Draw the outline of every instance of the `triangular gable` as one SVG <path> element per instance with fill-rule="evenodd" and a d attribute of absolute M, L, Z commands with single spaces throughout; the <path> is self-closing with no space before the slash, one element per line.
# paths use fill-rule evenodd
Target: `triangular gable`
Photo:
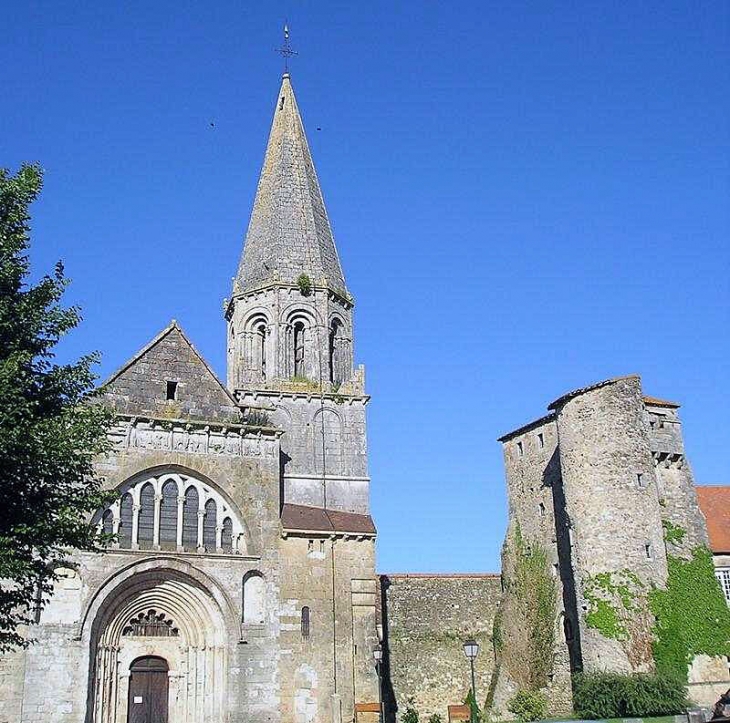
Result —
<path fill-rule="evenodd" d="M 189 340 L 175 320 L 106 381 L 103 386 L 104 397 L 118 413 L 172 419 L 224 420 L 233 421 L 240 419 L 240 411 L 234 399 Z"/>

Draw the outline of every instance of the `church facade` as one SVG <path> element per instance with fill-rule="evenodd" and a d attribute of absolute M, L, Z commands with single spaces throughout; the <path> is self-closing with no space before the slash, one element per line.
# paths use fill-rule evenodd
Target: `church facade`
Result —
<path fill-rule="evenodd" d="M 654 670 L 648 590 L 666 586 L 672 559 L 686 560 L 708 544 L 709 495 L 701 509 L 685 452 L 677 404 L 644 395 L 639 377 L 611 379 L 559 397 L 544 416 L 502 437 L 510 513 L 501 574 L 375 575 L 375 526 L 370 513 L 364 368 L 354 366 L 353 301 L 346 284 L 290 78 L 283 76 L 241 259 L 225 309 L 228 378 L 221 382 L 174 320 L 105 383 L 102 400 L 116 413 L 108 452 L 96 465 L 114 499 L 91 522 L 118 540 L 105 554 L 73 553 L 59 575 L 52 598 L 28 632 L 33 645 L 0 658 L 0 723 L 375 723 L 382 694 L 386 723 L 396 723 L 410 700 L 424 719 L 462 704 L 472 684 L 462 645 L 468 637 L 480 645 L 474 676 L 477 698 L 499 720 L 509 719 L 508 702 L 519 689 L 540 690 L 553 716 L 572 710 L 571 676 L 578 671 L 648 672 Z M 520 561 L 543 553 L 555 600 L 554 616 L 540 630 L 527 624 L 525 595 L 513 584 Z M 727 661 L 722 655 L 694 655 L 688 670 L 689 693 L 696 702 L 708 704 L 730 686 Z M 718 537 L 717 519 L 711 527 L 720 579 L 730 592 L 730 535 Z M 602 628 L 596 609 L 614 609 L 620 630 Z M 382 648 L 382 688 L 374 664 L 374 649 Z"/>
<path fill-rule="evenodd" d="M 366 444 L 364 370 L 354 369 L 352 307 L 289 76 L 284 74 L 242 256 L 227 308 L 227 385 L 219 380 L 174 321 L 104 384 L 104 401 L 116 412 L 111 451 L 97 463 L 107 489 L 116 491 L 116 501 L 96 515 L 92 522 L 118 538 L 106 555 L 73 553 L 31 635 L 37 642 L 0 662 L 0 720 L 21 723 L 195 723 L 353 720 L 355 705 L 379 700 L 373 650 L 378 644 L 376 619 L 375 528 L 370 515 Z"/>

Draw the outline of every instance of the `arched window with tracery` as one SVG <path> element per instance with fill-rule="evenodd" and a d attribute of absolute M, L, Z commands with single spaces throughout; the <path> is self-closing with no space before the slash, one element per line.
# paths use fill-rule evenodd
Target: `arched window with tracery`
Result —
<path fill-rule="evenodd" d="M 147 483 L 142 486 L 139 496 L 139 505 L 137 535 L 138 546 L 143 549 L 148 549 L 152 547 L 154 536 L 155 504 L 155 491 L 154 487 L 151 483 Z"/>
<path fill-rule="evenodd" d="M 168 550 L 175 550 L 177 546 L 178 497 L 178 487 L 176 482 L 170 479 L 165 482 L 162 487 L 162 494 L 160 502 L 159 543 L 161 549 Z"/>
<path fill-rule="evenodd" d="M 199 496 L 197 488 L 191 484 L 185 491 L 183 506 L 183 519 L 182 542 L 184 550 L 195 551 L 198 545 L 198 526 Z"/>
<path fill-rule="evenodd" d="M 221 532 L 221 548 L 223 552 L 228 553 L 232 552 L 232 523 L 231 519 L 227 517 L 223 521 Z"/>
<path fill-rule="evenodd" d="M 215 500 L 210 499 L 205 505 L 205 511 L 203 527 L 203 544 L 207 552 L 215 551 L 217 547 L 216 537 L 217 533 L 217 506 Z"/>
<path fill-rule="evenodd" d="M 106 510 L 102 518 L 102 527 L 103 533 L 109 535 L 113 533 L 113 514 L 111 510 Z"/>
<path fill-rule="evenodd" d="M 120 522 L 118 532 L 118 543 L 120 548 L 124 549 L 128 549 L 132 547 L 133 507 L 133 499 L 131 493 L 125 493 L 122 497 L 120 503 L 120 510 L 119 514 Z"/>
<path fill-rule="evenodd" d="M 240 516 L 227 500 L 210 484 L 189 475 L 176 472 L 164 472 L 149 477 L 140 476 L 121 486 L 119 499 L 95 514 L 94 522 L 100 532 L 118 532 L 116 547 L 120 549 L 155 549 L 214 554 L 245 554 L 248 549 L 243 525 Z"/>

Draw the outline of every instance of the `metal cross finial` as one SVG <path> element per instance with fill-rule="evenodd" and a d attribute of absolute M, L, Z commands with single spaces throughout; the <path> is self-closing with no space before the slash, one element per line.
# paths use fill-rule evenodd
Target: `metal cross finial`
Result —
<path fill-rule="evenodd" d="M 288 60 L 293 56 L 299 54 L 291 48 L 288 25 L 284 24 L 284 40 L 283 45 L 275 50 L 277 52 L 284 58 L 284 72 L 288 74 Z"/>

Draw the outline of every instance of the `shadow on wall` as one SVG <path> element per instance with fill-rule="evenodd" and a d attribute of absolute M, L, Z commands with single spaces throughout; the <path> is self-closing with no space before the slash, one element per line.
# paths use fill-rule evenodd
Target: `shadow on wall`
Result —
<path fill-rule="evenodd" d="M 543 473 L 543 486 L 552 487 L 559 569 L 562 586 L 563 600 L 565 615 L 563 621 L 565 636 L 569 652 L 571 672 L 582 671 L 582 661 L 578 621 L 577 598 L 573 573 L 571 537 L 571 522 L 567 512 L 560 463 L 559 448 L 556 448 Z"/>
<path fill-rule="evenodd" d="M 390 582 L 386 576 L 379 577 L 380 585 L 380 592 L 382 631 L 382 639 L 381 643 L 383 652 L 382 665 L 382 673 L 381 692 L 383 701 L 384 715 L 384 723 L 396 723 L 398 708 L 391 678 L 391 668 L 389 642 L 388 623 L 389 618 L 388 611 L 388 607 L 387 592 Z"/>

